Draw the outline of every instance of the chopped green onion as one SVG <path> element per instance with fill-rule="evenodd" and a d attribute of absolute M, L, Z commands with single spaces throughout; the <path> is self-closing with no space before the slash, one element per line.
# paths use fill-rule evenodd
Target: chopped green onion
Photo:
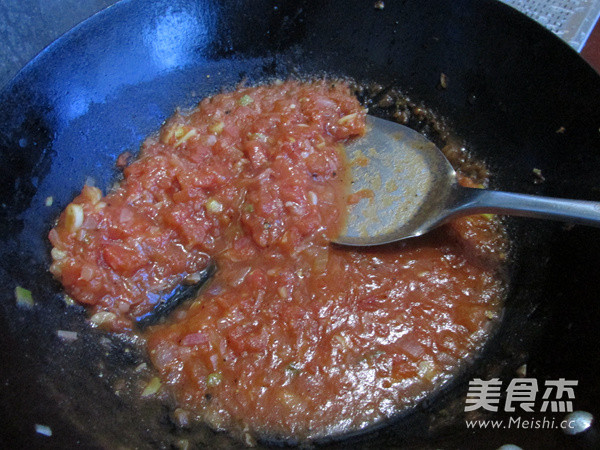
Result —
<path fill-rule="evenodd" d="M 100 311 L 91 316 L 90 320 L 93 324 L 97 326 L 102 325 L 102 324 L 112 322 L 115 318 L 116 320 L 116 316 L 114 313 L 107 311 Z"/>
<path fill-rule="evenodd" d="M 196 130 L 195 129 L 191 129 L 181 137 L 180 136 L 174 144 L 175 148 L 176 147 L 182 144 L 191 138 L 197 135 L 198 134 Z M 177 134 L 176 132 L 176 136 L 177 138 Z"/>
<path fill-rule="evenodd" d="M 223 130 L 225 125 L 224 122 L 220 122 L 213 124 L 209 127 L 209 131 L 210 131 L 216 134 L 220 134 Z"/>
<path fill-rule="evenodd" d="M 223 211 L 223 206 L 221 203 L 214 199 L 209 199 L 206 203 L 206 207 L 207 211 L 214 213 L 218 213 Z"/>
<path fill-rule="evenodd" d="M 161 387 L 162 383 L 158 377 L 153 377 L 149 382 L 144 389 L 141 394 L 141 397 L 148 397 L 153 395 L 157 393 Z"/>
<path fill-rule="evenodd" d="M 290 363 L 286 368 L 286 370 L 295 375 L 296 374 L 298 374 L 301 370 L 300 368 L 295 365 L 295 363 Z"/>
<path fill-rule="evenodd" d="M 248 137 L 251 139 L 259 141 L 264 143 L 268 141 L 268 137 L 265 134 L 261 133 L 250 133 Z"/>
<path fill-rule="evenodd" d="M 446 89 L 448 86 L 448 77 L 445 73 L 441 73 L 440 76 L 439 88 Z"/>
<path fill-rule="evenodd" d="M 66 305 L 69 306 L 73 306 L 75 305 L 75 301 L 69 296 L 65 294 L 63 297 L 63 299 Z"/>
<path fill-rule="evenodd" d="M 248 203 L 244 205 L 244 210 L 249 213 L 253 213 L 254 211 L 254 205 Z"/>
<path fill-rule="evenodd" d="M 15 293 L 16 301 L 17 305 L 29 308 L 33 307 L 34 302 L 31 291 L 19 286 L 15 287 Z"/>
<path fill-rule="evenodd" d="M 186 132 L 185 128 L 181 125 L 178 125 L 172 129 L 173 136 L 177 139 L 179 139 L 183 137 L 186 133 Z"/>
<path fill-rule="evenodd" d="M 167 144 L 172 140 L 176 133 L 181 127 L 180 125 L 176 125 L 172 126 L 162 135 L 160 139 L 162 143 Z"/>
<path fill-rule="evenodd" d="M 221 373 L 219 372 L 213 372 L 207 376 L 207 386 L 210 387 L 215 387 L 219 385 L 223 381 L 223 377 Z"/>
<path fill-rule="evenodd" d="M 253 103 L 254 100 L 249 95 L 245 95 L 241 97 L 238 102 L 241 106 L 247 106 L 252 103 Z"/>

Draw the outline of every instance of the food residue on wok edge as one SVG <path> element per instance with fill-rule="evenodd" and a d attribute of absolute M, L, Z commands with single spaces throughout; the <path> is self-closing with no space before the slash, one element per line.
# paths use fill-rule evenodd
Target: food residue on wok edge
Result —
<path fill-rule="evenodd" d="M 113 332 L 135 333 L 134 320 L 152 310 L 159 296 L 205 268 L 212 257 L 219 271 L 193 303 L 177 310 L 168 321 L 143 331 L 150 358 L 161 377 L 152 379 L 142 394 L 149 397 L 162 388 L 171 389 L 180 410 L 215 427 L 241 434 L 310 438 L 358 429 L 409 406 L 446 381 L 463 361 L 478 350 L 488 334 L 490 318 L 497 317 L 502 291 L 503 234 L 495 218 L 480 216 L 459 219 L 423 237 L 383 247 L 359 250 L 330 246 L 329 241 L 339 231 L 347 211 L 348 170 L 342 146 L 345 141 L 365 133 L 365 112 L 345 82 L 321 80 L 308 83 L 293 81 L 246 88 L 205 98 L 194 111 L 176 113 L 159 131 L 144 142 L 139 157 L 124 168 L 124 180 L 104 197 L 98 188 L 87 186 L 66 208 L 48 237 L 53 245 L 51 273 L 60 280 L 69 296 L 88 307 L 92 322 Z M 462 183 L 476 184 L 463 176 Z"/>

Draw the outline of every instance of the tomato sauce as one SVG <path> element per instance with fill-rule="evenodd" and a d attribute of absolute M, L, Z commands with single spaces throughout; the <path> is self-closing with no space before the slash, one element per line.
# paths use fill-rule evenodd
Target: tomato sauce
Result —
<path fill-rule="evenodd" d="M 172 288 L 214 260 L 219 270 L 193 303 L 176 311 L 167 323 L 155 325 L 144 333 L 152 362 L 180 407 L 216 428 L 245 434 L 308 438 L 357 429 L 394 414 L 442 384 L 483 343 L 492 318 L 497 317 L 502 291 L 503 236 L 495 219 L 483 215 L 457 220 L 421 238 L 370 250 L 335 248 L 328 242 L 341 229 L 347 210 L 349 175 L 341 144 L 365 133 L 365 112 L 345 83 L 325 81 L 306 83 L 291 81 L 227 92 L 202 101 L 195 110 L 177 114 L 143 144 L 140 157 L 125 168 L 123 182 L 107 196 L 88 186 L 65 210 L 49 236 L 54 248 L 51 270 L 74 299 L 90 306 L 93 321 L 112 331 L 131 331 L 134 319 L 153 309 L 158 293 Z"/>

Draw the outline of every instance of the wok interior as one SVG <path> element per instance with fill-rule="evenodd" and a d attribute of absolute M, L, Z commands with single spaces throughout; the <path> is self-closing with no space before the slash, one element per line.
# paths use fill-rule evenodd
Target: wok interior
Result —
<path fill-rule="evenodd" d="M 231 446 L 228 436 L 200 427 L 179 431 L 169 418 L 168 405 L 130 398 L 128 385 L 115 395 L 114 382 L 124 379 L 144 361 L 135 343 L 88 328 L 81 307 L 65 307 L 59 287 L 47 271 L 50 260 L 46 234 L 60 212 L 90 176 L 105 193 L 117 175 L 113 165 L 120 152 L 133 150 L 178 107 L 190 107 L 202 98 L 245 80 L 248 84 L 291 76 L 307 77 L 321 75 L 349 77 L 362 84 L 381 86 L 364 96 L 373 114 L 387 115 L 392 110 L 377 106 L 385 92 L 396 87 L 420 106 L 434 111 L 492 171 L 492 188 L 598 201 L 600 149 L 600 82 L 596 73 L 556 39 L 508 8 L 490 1 L 407 1 L 378 10 L 367 3 L 334 1 L 322 6 L 300 1 L 279 5 L 258 1 L 244 9 L 236 2 L 212 2 L 127 1 L 103 12 L 62 38 L 31 63 L 1 94 L 0 143 L 6 180 L 1 187 L 0 228 L 1 357 L 3 441 L 38 446 L 45 438 L 34 433 L 32 423 L 47 424 L 53 429 L 53 441 L 103 447 L 122 445 L 153 447 L 175 443 L 192 433 L 197 444 Z M 464 399 L 468 381 L 474 377 L 512 379 L 517 368 L 526 361 L 529 377 L 578 379 L 575 408 L 598 413 L 597 373 L 600 360 L 594 336 L 600 314 L 597 300 L 600 234 L 593 229 L 516 219 L 507 222 L 514 243 L 508 296 L 503 323 L 475 363 L 444 390 L 391 421 L 357 434 L 322 441 L 323 446 L 343 446 L 346 438 L 370 446 L 420 443 L 461 445 L 502 444 L 568 445 L 572 439 L 555 430 L 467 431 L 464 422 Z M 31 311 L 15 307 L 14 286 L 31 289 L 36 305 Z M 67 345 L 55 336 L 58 329 L 78 331 L 79 339 Z M 547 182 L 535 185 L 532 168 L 541 168 Z M 441 72 L 449 77 L 446 89 L 439 86 Z M 425 120 L 422 131 L 436 135 Z M 43 204 L 52 195 L 53 206 Z"/>

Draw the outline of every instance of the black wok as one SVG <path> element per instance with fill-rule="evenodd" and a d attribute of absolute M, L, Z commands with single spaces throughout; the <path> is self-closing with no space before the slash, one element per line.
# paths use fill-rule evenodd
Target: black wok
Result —
<path fill-rule="evenodd" d="M 50 260 L 46 235 L 56 217 L 91 176 L 104 191 L 116 178 L 115 160 L 122 151 L 135 151 L 142 140 L 179 106 L 189 107 L 203 97 L 244 80 L 253 83 L 276 77 L 318 75 L 349 76 L 361 83 L 378 83 L 382 89 L 398 88 L 419 104 L 434 111 L 491 168 L 493 188 L 543 195 L 600 201 L 600 77 L 571 49 L 530 20 L 498 2 L 483 0 L 406 0 L 386 3 L 383 10 L 374 8 L 374 1 L 125 0 L 76 27 L 35 58 L 0 94 L 0 145 L 2 176 L 0 201 L 0 445 L 4 448 L 153 448 L 168 448 L 180 439 L 194 439 L 199 447 L 234 446 L 228 435 L 197 427 L 192 430 L 178 430 L 169 417 L 169 405 L 130 400 L 126 384 L 115 395 L 115 384 L 144 361 L 135 344 L 88 328 L 82 308 L 64 306 L 60 288 L 47 271 Z M 596 426 L 579 436 L 567 436 L 557 429 L 466 429 L 464 407 L 468 381 L 476 377 L 512 380 L 518 367 L 527 362 L 527 375 L 542 383 L 549 379 L 578 380 L 573 407 L 600 416 L 598 325 L 600 318 L 600 231 L 523 219 L 507 221 L 514 244 L 511 284 L 502 325 L 478 359 L 448 387 L 401 416 L 353 436 L 333 437 L 317 444 L 334 447 L 494 448 L 510 443 L 526 448 L 597 448 L 600 444 Z M 30 288 L 37 303 L 31 310 L 15 306 L 14 287 Z M 71 344 L 57 338 L 57 329 L 78 331 L 80 337 Z M 523 412 L 515 415 L 562 419 L 564 413 L 531 414 Z M 35 433 L 35 423 L 51 427 L 51 438 Z M 535 185 L 532 169 L 541 169 L 546 182 Z M 512 415 L 500 412 L 481 415 L 485 418 L 502 419 Z M 445 90 L 439 84 L 441 72 L 448 78 Z M 54 197 L 52 206 L 44 206 L 48 196 Z"/>

